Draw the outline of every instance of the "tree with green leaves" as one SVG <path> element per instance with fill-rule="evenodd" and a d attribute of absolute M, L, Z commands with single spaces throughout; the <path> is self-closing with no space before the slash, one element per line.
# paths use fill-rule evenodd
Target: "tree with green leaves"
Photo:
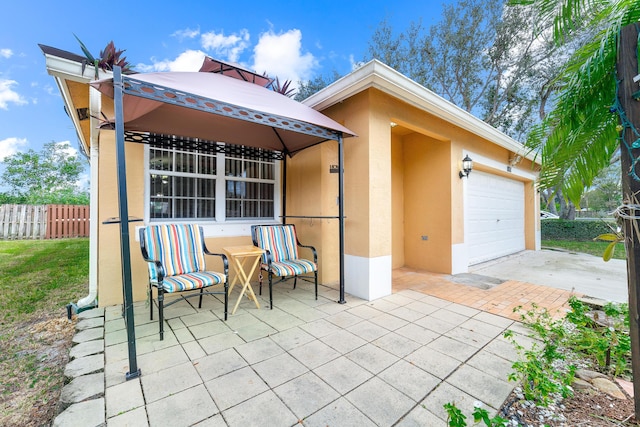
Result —
<path fill-rule="evenodd" d="M 319 75 L 310 80 L 306 81 L 298 81 L 298 87 L 294 99 L 298 101 L 302 101 L 340 78 L 342 76 L 334 69 L 333 72 L 330 76 L 326 76 Z"/>
<path fill-rule="evenodd" d="M 618 161 L 603 170 L 598 176 L 594 178 L 593 185 L 587 190 L 583 196 L 580 206 L 587 209 L 591 212 L 598 216 L 603 216 L 612 212 L 622 203 L 622 192 L 620 174 L 620 162 Z"/>
<path fill-rule="evenodd" d="M 3 162 L 4 169 L 2 173 L 2 179 L 5 186 L 10 190 L 6 193 L 0 195 L 0 199 L 5 203 L 45 204 L 89 204 L 88 192 L 78 187 L 78 181 L 84 169 L 84 164 L 70 148 L 69 143 L 48 142 L 39 153 L 32 149 L 25 152 L 19 152 L 5 158 Z"/>
<path fill-rule="evenodd" d="M 524 7 L 506 7 L 505 1 L 489 2 L 485 0 L 460 0 L 454 3 L 443 5 L 442 20 L 425 29 L 421 22 L 412 22 L 404 32 L 395 35 L 387 19 L 381 22 L 371 38 L 368 48 L 368 58 L 376 58 L 460 107 L 516 139 L 523 139 L 531 125 L 540 120 L 550 95 L 550 85 L 568 52 L 569 48 L 555 46 L 546 32 L 538 33 L 534 31 L 532 11 Z"/>
<path fill-rule="evenodd" d="M 541 179 L 544 186 L 561 185 L 565 195 L 576 203 L 602 170 L 610 164 L 613 155 L 619 151 L 622 174 L 622 204 L 616 211 L 623 230 L 627 255 L 632 363 L 636 420 L 640 420 L 640 329 L 638 313 L 640 273 L 640 201 L 640 175 L 638 170 L 640 159 L 640 88 L 635 80 L 640 78 L 639 30 L 640 24 L 640 3 L 636 0 L 512 0 L 513 4 L 529 6 L 536 14 L 536 22 L 544 26 L 552 25 L 556 42 L 560 45 L 579 29 L 585 27 L 595 30 L 588 42 L 574 53 L 555 80 L 555 107 L 531 133 L 528 140 L 531 146 L 540 150 L 542 161 Z"/>
<path fill-rule="evenodd" d="M 570 42 L 560 45 L 554 43 L 550 23 L 541 28 L 537 27 L 535 10 L 525 7 L 507 7 L 505 1 L 489 2 L 485 0 L 461 0 L 444 6 L 442 19 L 426 29 L 418 22 L 412 22 L 404 32 L 395 35 L 387 19 L 381 22 L 369 42 L 368 55 L 379 59 L 429 89 L 517 140 L 523 141 L 531 127 L 542 120 L 553 101 L 555 78 L 570 55 L 583 41 L 589 31 L 583 31 L 573 35 Z M 562 219 L 575 219 L 575 205 L 565 200 L 560 187 L 543 188 L 541 199 L 550 211 L 556 213 L 556 200 L 560 200 L 558 213 Z"/>

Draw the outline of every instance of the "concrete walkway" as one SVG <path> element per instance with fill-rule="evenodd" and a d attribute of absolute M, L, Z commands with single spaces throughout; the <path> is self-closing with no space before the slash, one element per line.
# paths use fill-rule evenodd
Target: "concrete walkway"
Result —
<path fill-rule="evenodd" d="M 547 286 L 589 296 L 607 301 L 622 302 L 628 302 L 627 275 L 626 261 L 615 259 L 605 262 L 601 257 L 587 254 L 553 250 L 542 250 L 538 251 L 524 251 L 517 254 L 474 266 L 469 270 L 473 273 L 506 280 L 512 280 Z"/>
<path fill-rule="evenodd" d="M 73 380 L 63 389 L 63 402 L 70 406 L 56 418 L 54 425 L 65 426 L 223 426 L 444 426 L 447 418 L 442 405 L 453 401 L 469 417 L 475 401 L 481 402 L 491 412 L 496 412 L 515 386 L 506 379 L 516 355 L 513 345 L 501 336 L 506 329 L 516 330 L 519 341 L 525 345 L 531 342 L 522 326 L 511 319 L 427 294 L 425 287 L 399 289 L 392 295 L 369 303 L 347 295 L 347 304 L 337 304 L 338 292 L 322 285 L 318 301 L 314 300 L 311 285 L 304 283 L 294 290 L 285 282 L 274 289 L 274 310 L 269 310 L 263 295 L 261 310 L 246 299 L 226 323 L 221 320 L 222 303 L 210 296 L 200 311 L 184 301 L 166 309 L 168 322 L 164 341 L 159 341 L 157 321 L 150 322 L 144 302 L 135 306 L 137 358 L 143 376 L 129 381 L 124 380 L 128 367 L 126 335 L 119 305 L 81 313 L 71 360 L 65 374 Z"/>

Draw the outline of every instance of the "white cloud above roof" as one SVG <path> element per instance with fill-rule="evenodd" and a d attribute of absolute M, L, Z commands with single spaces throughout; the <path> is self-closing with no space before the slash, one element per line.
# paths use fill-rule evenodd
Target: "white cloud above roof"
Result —
<path fill-rule="evenodd" d="M 18 105 L 23 105 L 28 103 L 22 95 L 21 95 L 12 88 L 18 84 L 15 80 L 4 79 L 0 78 L 0 109 L 7 110 L 10 103 Z"/>
<path fill-rule="evenodd" d="M 143 72 L 153 72 L 176 71 L 198 71 L 202 65 L 205 55 L 205 53 L 199 50 L 186 50 L 180 54 L 175 59 L 171 60 L 167 59 L 163 60 L 156 60 L 155 58 L 151 58 L 153 64 L 137 64 L 135 67 L 136 71 Z"/>
<path fill-rule="evenodd" d="M 28 145 L 28 141 L 24 138 L 10 137 L 0 141 L 0 161 L 4 161 L 5 158 L 14 154 L 20 151 Z"/>
<path fill-rule="evenodd" d="M 312 76 L 314 70 L 319 65 L 317 59 L 309 52 L 303 54 L 302 47 L 302 32 L 298 29 L 293 29 L 285 32 L 277 34 L 272 31 L 265 32 L 260 35 L 258 43 L 254 48 L 254 63 L 253 68 L 259 73 L 266 72 L 272 78 L 278 77 L 281 83 L 286 80 L 291 80 L 293 85 L 297 86 L 298 81 L 305 80 L 309 80 Z"/>
<path fill-rule="evenodd" d="M 0 57 L 9 58 L 13 55 L 13 51 L 11 49 L 5 48 L 0 48 Z"/>
<path fill-rule="evenodd" d="M 208 56 L 228 62 L 240 64 L 258 73 L 266 73 L 273 78 L 278 77 L 280 81 L 291 80 L 293 88 L 297 86 L 298 81 L 304 81 L 312 78 L 315 70 L 319 67 L 319 61 L 309 52 L 303 52 L 302 45 L 302 32 L 298 29 L 292 29 L 285 32 L 276 33 L 272 30 L 262 33 L 253 49 L 253 65 L 248 61 L 241 60 L 242 53 L 251 47 L 249 30 L 244 29 L 236 33 L 226 36 L 223 32 L 217 33 L 213 31 L 200 34 L 200 42 L 203 50 L 188 49 L 179 54 L 175 59 L 163 59 L 151 58 L 151 64 L 140 63 L 135 66 L 136 71 L 143 72 L 186 71 L 197 71 L 201 67 L 204 57 Z M 171 36 L 196 38 L 200 31 L 187 29 L 175 31 Z"/>
<path fill-rule="evenodd" d="M 201 44 L 204 49 L 211 52 L 216 58 L 231 62 L 238 62 L 241 54 L 249 47 L 250 37 L 249 31 L 243 28 L 239 33 L 235 33 L 228 36 L 225 36 L 223 32 L 218 33 L 214 32 L 209 32 L 201 34 Z"/>

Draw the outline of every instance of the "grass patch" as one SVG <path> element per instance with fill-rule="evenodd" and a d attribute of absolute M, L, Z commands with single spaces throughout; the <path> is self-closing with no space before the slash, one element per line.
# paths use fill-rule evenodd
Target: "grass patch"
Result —
<path fill-rule="evenodd" d="M 558 240 L 541 240 L 542 247 L 558 249 L 589 254 L 601 257 L 609 243 L 610 242 L 590 241 L 580 241 Z M 618 243 L 612 258 L 615 259 L 626 259 L 626 252 L 623 243 Z"/>
<path fill-rule="evenodd" d="M 0 314 L 0 326 L 24 320 L 31 314 L 39 310 L 50 311 L 57 309 L 64 310 L 64 306 L 87 290 L 89 267 L 89 240 L 85 238 L 75 239 L 24 241 L 0 241 Z"/>
<path fill-rule="evenodd" d="M 89 240 L 85 238 L 73 239 L 26 241 L 0 241 L 0 425 L 40 426 L 49 425 L 56 412 L 60 391 L 64 383 L 63 371 L 68 360 L 68 353 L 75 326 L 67 321 L 65 307 L 69 302 L 76 301 L 87 293 L 89 270 Z"/>

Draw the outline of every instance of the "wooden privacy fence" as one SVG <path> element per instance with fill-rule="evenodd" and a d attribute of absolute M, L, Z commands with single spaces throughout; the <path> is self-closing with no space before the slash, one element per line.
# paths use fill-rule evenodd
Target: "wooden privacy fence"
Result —
<path fill-rule="evenodd" d="M 82 205 L 27 205 L 5 204 L 0 206 L 0 239 L 10 240 L 29 239 L 51 239 L 75 237 L 85 237 L 89 235 L 89 207 Z"/>
<path fill-rule="evenodd" d="M 89 236 L 89 206 L 83 205 L 47 205 L 47 216 L 46 239 L 66 238 L 75 237 L 85 237 Z"/>

